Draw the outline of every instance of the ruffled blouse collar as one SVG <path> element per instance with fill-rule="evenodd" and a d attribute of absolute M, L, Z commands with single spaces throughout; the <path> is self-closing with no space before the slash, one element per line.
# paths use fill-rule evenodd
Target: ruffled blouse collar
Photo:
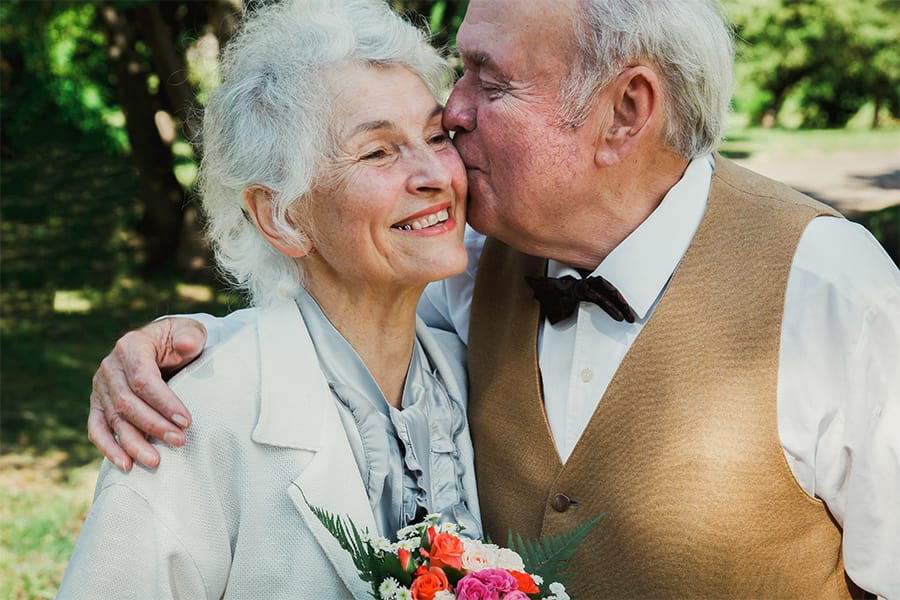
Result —
<path fill-rule="evenodd" d="M 465 432 L 465 409 L 451 398 L 418 339 L 416 338 L 402 396 L 402 411 L 390 405 L 366 366 L 350 344 L 330 322 L 314 299 L 304 290 L 298 296 L 297 303 L 305 321 L 324 375 L 337 399 L 340 414 L 381 535 L 392 538 L 398 529 L 420 520 L 426 513 L 441 513 L 443 518 L 458 523 L 475 535 L 481 528 L 466 506 L 466 496 L 462 483 L 463 468 L 455 440 Z"/>

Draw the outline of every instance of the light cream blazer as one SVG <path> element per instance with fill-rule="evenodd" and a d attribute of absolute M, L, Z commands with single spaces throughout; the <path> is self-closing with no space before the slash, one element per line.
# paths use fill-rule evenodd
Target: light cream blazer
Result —
<path fill-rule="evenodd" d="M 256 311 L 256 319 L 203 355 L 171 381 L 172 388 L 192 410 L 193 422 L 182 449 L 156 444 L 163 460 L 155 471 L 137 467 L 125 475 L 104 461 L 92 507 L 75 548 L 57 597 L 66 599 L 195 599 L 210 598 L 271 599 L 368 598 L 369 587 L 358 578 L 351 560 L 312 514 L 304 499 L 335 514 L 351 518 L 359 526 L 376 532 L 374 517 L 332 395 L 319 366 L 309 335 L 295 303 L 289 302 Z M 455 335 L 428 329 L 419 321 L 416 334 L 453 397 L 465 405 L 464 348 Z M 463 481 L 473 515 L 479 516 L 469 436 L 465 434 L 461 457 L 468 468 Z"/>

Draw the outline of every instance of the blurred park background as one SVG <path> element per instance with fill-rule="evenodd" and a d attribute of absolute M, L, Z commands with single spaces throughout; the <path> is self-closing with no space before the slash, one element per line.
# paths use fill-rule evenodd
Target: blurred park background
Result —
<path fill-rule="evenodd" d="M 0 596 L 4 598 L 52 598 L 90 501 L 99 456 L 84 434 L 92 372 L 121 333 L 164 313 L 204 311 L 220 315 L 243 305 L 216 277 L 201 236 L 202 223 L 192 188 L 199 150 L 191 146 L 201 107 L 217 83 L 217 55 L 234 31 L 242 12 L 262 0 L 201 0 L 84 2 L 1 0 L 0 111 L 0 295 Z M 896 262 L 900 253 L 900 0 L 726 0 L 725 6 L 738 31 L 738 81 L 731 126 L 720 152 L 835 206 L 871 229 Z M 396 9 L 431 27 L 437 44 L 450 48 L 466 7 L 463 0 L 392 0 Z"/>

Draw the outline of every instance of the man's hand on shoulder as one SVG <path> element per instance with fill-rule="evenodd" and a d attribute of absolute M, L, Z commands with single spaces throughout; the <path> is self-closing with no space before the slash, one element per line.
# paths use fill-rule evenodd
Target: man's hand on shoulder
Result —
<path fill-rule="evenodd" d="M 192 319 L 174 317 L 155 321 L 138 330 L 131 331 L 118 340 L 113 350 L 101 363 L 93 378 L 93 388 L 90 400 L 91 407 L 88 422 L 88 437 L 120 470 L 127 471 L 132 467 L 133 459 L 148 467 L 155 468 L 160 460 L 159 454 L 147 440 L 145 434 L 177 446 L 183 445 L 185 438 L 184 429 L 190 425 L 191 419 L 189 412 L 163 379 L 170 377 L 192 361 L 202 352 L 207 334 L 203 325 Z"/>

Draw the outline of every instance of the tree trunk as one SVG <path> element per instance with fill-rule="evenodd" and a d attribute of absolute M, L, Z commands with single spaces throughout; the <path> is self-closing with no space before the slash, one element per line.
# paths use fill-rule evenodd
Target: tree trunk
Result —
<path fill-rule="evenodd" d="M 165 95 L 167 102 L 175 117 L 181 121 L 186 139 L 194 142 L 197 131 L 197 126 L 194 118 L 194 110 L 196 91 L 187 76 L 187 65 L 182 54 L 176 46 L 172 26 L 164 20 L 158 4 L 151 3 L 136 5 L 134 10 L 141 30 L 142 37 L 150 49 L 154 69 L 160 80 L 160 89 Z"/>
<path fill-rule="evenodd" d="M 126 127 L 133 159 L 138 171 L 140 183 L 139 196 L 145 213 L 138 227 L 146 255 L 145 264 L 148 269 L 155 270 L 172 263 L 175 257 L 183 215 L 184 193 L 173 172 L 174 161 L 171 149 L 160 137 L 155 120 L 159 105 L 147 88 L 148 66 L 135 49 L 136 33 L 132 24 L 136 22 L 134 11 L 110 4 L 101 4 L 98 8 L 98 27 L 106 38 L 108 55 L 120 103 L 126 116 Z"/>
<path fill-rule="evenodd" d="M 882 101 L 880 94 L 876 94 L 874 98 L 874 111 L 871 124 L 871 128 L 874 129 L 878 128 L 880 124 L 879 114 L 881 110 Z"/>

